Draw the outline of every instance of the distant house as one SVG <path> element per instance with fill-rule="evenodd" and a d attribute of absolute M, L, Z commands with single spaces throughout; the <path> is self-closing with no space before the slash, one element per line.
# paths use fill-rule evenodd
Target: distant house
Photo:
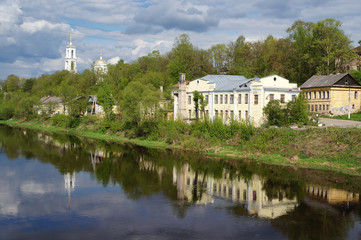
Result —
<path fill-rule="evenodd" d="M 311 113 L 316 113 L 326 115 L 344 115 L 348 113 L 349 109 L 351 113 L 360 112 L 361 102 L 359 94 L 361 93 L 361 85 L 349 74 L 336 74 L 334 75 L 314 75 L 304 83 L 300 87 L 308 100 L 308 108 Z"/>
<path fill-rule="evenodd" d="M 355 48 L 352 50 L 357 52 L 359 57 L 358 59 L 354 59 L 350 64 L 350 69 L 351 71 L 354 70 L 360 71 L 361 70 L 360 67 L 361 63 L 360 65 L 361 51 L 361 46 L 359 46 Z"/>
<path fill-rule="evenodd" d="M 89 108 L 88 106 L 87 114 L 98 114 L 102 116 L 104 115 L 104 111 L 102 106 L 99 105 L 98 99 L 96 95 L 90 95 L 88 98 L 87 102 L 92 105 Z"/>
<path fill-rule="evenodd" d="M 255 125 L 259 125 L 263 123 L 263 108 L 269 101 L 278 99 L 283 103 L 294 100 L 301 91 L 295 83 L 291 83 L 285 78 L 275 75 L 259 78 L 248 79 L 242 76 L 234 75 L 208 75 L 198 79 L 188 82 L 185 81 L 185 75 L 181 74 L 180 82 L 174 86 L 173 97 L 174 95 L 174 119 L 190 120 L 195 118 L 195 108 L 193 98 L 194 90 L 202 94 L 208 103 L 205 109 L 205 114 L 209 119 L 222 118 L 226 123 L 229 119 L 242 120 L 249 120 Z"/>
<path fill-rule="evenodd" d="M 40 99 L 41 105 L 37 106 L 38 110 L 38 114 L 47 114 L 50 116 L 54 115 L 55 114 L 62 114 L 66 113 L 66 109 L 64 104 L 61 98 L 60 97 L 52 96 L 47 96 Z"/>

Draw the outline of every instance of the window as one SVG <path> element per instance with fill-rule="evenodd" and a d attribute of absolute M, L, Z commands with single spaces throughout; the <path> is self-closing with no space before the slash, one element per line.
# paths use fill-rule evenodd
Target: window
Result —
<path fill-rule="evenodd" d="M 241 104 L 242 103 L 241 98 L 242 100 L 242 94 L 239 94 L 238 97 L 238 104 Z"/>
<path fill-rule="evenodd" d="M 325 105 L 323 105 L 322 108 L 323 111 L 325 111 Z"/>
<path fill-rule="evenodd" d="M 322 98 L 325 99 L 325 91 L 323 91 L 322 94 Z"/>
<path fill-rule="evenodd" d="M 234 119 L 234 111 L 232 110 L 231 109 L 230 114 L 231 119 Z"/>
<path fill-rule="evenodd" d="M 352 109 L 355 109 L 355 104 L 352 104 Z"/>
<path fill-rule="evenodd" d="M 326 98 L 329 99 L 329 91 L 327 91 L 326 94 Z"/>
<path fill-rule="evenodd" d="M 327 112 L 329 109 L 329 105 L 327 103 L 326 108 Z"/>
<path fill-rule="evenodd" d="M 188 104 L 191 104 L 191 96 L 188 96 Z"/>
<path fill-rule="evenodd" d="M 225 104 L 229 103 L 228 102 L 228 95 L 225 95 L 224 99 L 225 97 L 224 101 L 225 99 Z"/>
<path fill-rule="evenodd" d="M 245 94 L 245 104 L 248 104 L 248 94 Z"/>
<path fill-rule="evenodd" d="M 319 99 L 321 99 L 321 91 L 319 91 Z"/>
<path fill-rule="evenodd" d="M 239 117 L 238 115 L 239 120 L 243 119 L 241 117 L 241 111 L 239 111 Z"/>
<path fill-rule="evenodd" d="M 228 119 L 228 110 L 225 110 L 225 119 Z"/>
<path fill-rule="evenodd" d="M 215 104 L 218 104 L 218 95 L 215 95 Z"/>
<path fill-rule="evenodd" d="M 245 119 L 248 120 L 248 111 L 246 109 L 245 114 Z"/>
<path fill-rule="evenodd" d="M 243 200 L 246 201 L 247 199 L 247 193 L 245 189 L 243 192 Z"/>
<path fill-rule="evenodd" d="M 255 191 L 253 191 L 253 201 L 256 201 L 257 199 L 257 192 Z"/>
<path fill-rule="evenodd" d="M 209 100 L 209 95 L 205 95 L 205 102 L 207 102 L 208 104 Z"/>
<path fill-rule="evenodd" d="M 258 104 L 258 95 L 254 95 L 254 103 L 255 105 Z"/>
<path fill-rule="evenodd" d="M 223 95 L 220 95 L 220 104 L 223 104 Z"/>
<path fill-rule="evenodd" d="M 314 92 L 314 99 L 316 99 L 316 92 Z"/>
<path fill-rule="evenodd" d="M 311 111 L 314 111 L 314 105 L 311 105 Z"/>
<path fill-rule="evenodd" d="M 315 105 L 315 111 L 318 111 L 318 105 Z"/>
<path fill-rule="evenodd" d="M 281 100 L 280 98 L 282 104 L 283 103 L 285 102 L 285 94 L 281 94 Z"/>
<path fill-rule="evenodd" d="M 295 102 L 296 100 L 296 95 L 292 95 L 292 102 Z"/>
<path fill-rule="evenodd" d="M 209 111 L 207 109 L 205 112 L 206 116 L 209 116 Z"/>
<path fill-rule="evenodd" d="M 311 99 L 312 95 L 310 91 L 308 94 L 309 99 Z"/>
<path fill-rule="evenodd" d="M 232 93 L 230 96 L 230 104 L 234 104 L 234 95 Z"/>
<path fill-rule="evenodd" d="M 357 99 L 358 97 L 358 93 L 359 92 L 355 91 L 354 98 Z"/>
<path fill-rule="evenodd" d="M 218 117 L 218 110 L 215 110 L 215 117 Z"/>
<path fill-rule="evenodd" d="M 238 188 L 236 192 L 237 196 L 238 201 L 240 198 L 240 190 Z"/>
<path fill-rule="evenodd" d="M 274 94 L 270 94 L 269 97 L 270 102 L 271 101 L 274 100 Z"/>
<path fill-rule="evenodd" d="M 308 111 L 310 111 L 310 105 L 308 103 Z"/>

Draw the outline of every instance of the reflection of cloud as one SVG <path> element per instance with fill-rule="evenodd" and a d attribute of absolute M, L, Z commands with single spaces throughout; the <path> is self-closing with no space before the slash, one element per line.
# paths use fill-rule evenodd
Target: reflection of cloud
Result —
<path fill-rule="evenodd" d="M 52 192 L 54 188 L 53 187 L 52 185 L 47 185 L 42 183 L 38 183 L 33 181 L 29 181 L 24 183 L 20 186 L 20 188 L 21 192 L 25 194 L 43 194 L 47 193 Z"/>
<path fill-rule="evenodd" d="M 0 183 L 1 181 L 0 188 L 0 215 L 9 215 L 13 216 L 17 215 L 18 211 L 18 207 L 20 202 L 17 198 L 14 192 L 14 189 L 9 185 L 11 184 L 0 177 Z M 7 179 L 11 177 L 15 175 L 14 171 L 7 169 L 4 169 L 0 170 L 0 176 L 5 176 L 6 180 Z"/>

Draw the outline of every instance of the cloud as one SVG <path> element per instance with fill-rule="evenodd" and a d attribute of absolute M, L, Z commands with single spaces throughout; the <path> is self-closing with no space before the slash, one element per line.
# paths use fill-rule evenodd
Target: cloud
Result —
<path fill-rule="evenodd" d="M 209 28 L 217 26 L 219 22 L 219 19 L 208 15 L 207 12 L 208 7 L 202 6 L 196 6 L 189 3 L 184 5 L 179 1 L 171 0 L 173 1 L 166 1 L 156 2 L 149 7 L 144 9 L 140 9 L 133 19 L 135 23 L 128 28 L 127 33 L 133 34 L 136 33 L 141 33 L 144 26 L 137 31 L 135 26 L 141 26 L 143 25 L 151 27 L 151 28 L 155 26 L 159 28 L 160 27 L 167 30 L 172 29 L 176 29 L 185 31 L 204 32 L 208 30 Z"/>

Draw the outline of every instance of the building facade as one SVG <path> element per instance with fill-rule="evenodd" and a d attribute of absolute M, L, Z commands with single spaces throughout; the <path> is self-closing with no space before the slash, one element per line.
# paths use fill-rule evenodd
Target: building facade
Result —
<path fill-rule="evenodd" d="M 71 72 L 77 72 L 77 62 L 76 51 L 76 47 L 72 44 L 72 40 L 71 31 L 70 34 L 70 41 L 69 45 L 66 46 L 65 63 L 65 70 L 67 70 Z"/>
<path fill-rule="evenodd" d="M 300 87 L 308 100 L 308 109 L 311 113 L 315 113 L 325 115 L 346 115 L 344 114 L 359 112 L 361 109 L 361 99 L 359 95 L 361 92 L 361 85 L 349 74 L 337 74 L 333 75 L 319 75 L 321 76 L 314 75 L 303 84 Z"/>
<path fill-rule="evenodd" d="M 221 118 L 226 122 L 231 119 L 240 120 L 249 120 L 255 125 L 259 125 L 263 123 L 263 108 L 269 101 L 278 99 L 283 103 L 294 100 L 301 91 L 295 83 L 289 83 L 289 80 L 276 75 L 260 78 L 247 79 L 243 76 L 231 75 L 209 75 L 186 83 L 184 74 L 181 74 L 180 81 L 175 87 L 173 94 L 174 98 L 174 119 L 190 120 L 195 118 L 195 107 L 193 99 L 193 92 L 197 91 L 204 96 L 205 101 L 208 103 L 205 108 L 203 113 L 198 114 L 201 118 L 204 115 L 210 119 Z"/>

